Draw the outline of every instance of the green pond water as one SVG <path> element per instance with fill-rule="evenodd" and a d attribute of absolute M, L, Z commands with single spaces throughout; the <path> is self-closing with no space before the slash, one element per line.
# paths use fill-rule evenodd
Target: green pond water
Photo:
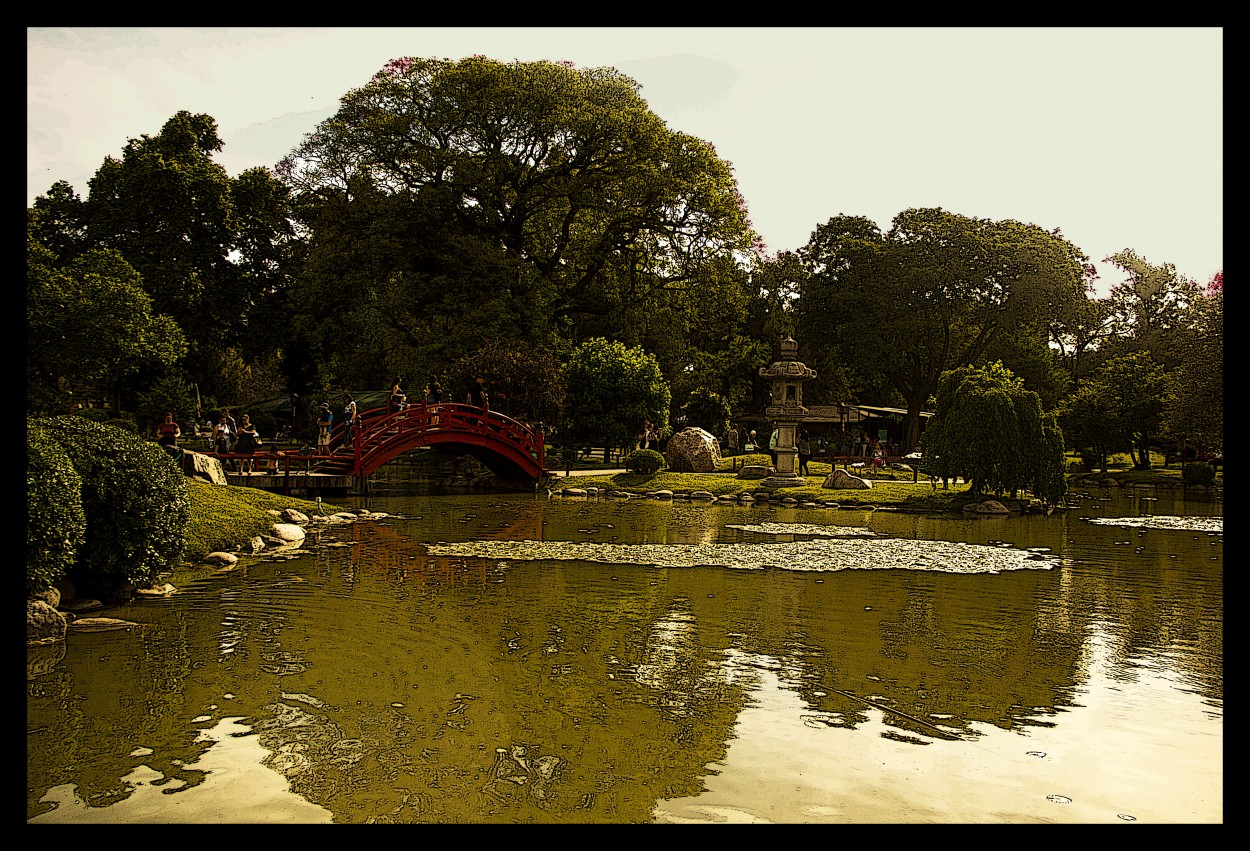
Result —
<path fill-rule="evenodd" d="M 93 612 L 137 624 L 124 632 L 71 632 L 63 644 L 27 650 L 27 823 L 1218 823 L 1223 821 L 1223 503 L 1167 493 L 1102 491 L 1073 494 L 1067 512 L 975 519 L 861 511 L 490 494 L 374 497 L 345 500 L 390 516 L 342 527 L 289 554 L 245 559 L 234 571 L 205 570 L 178 581 L 178 594 Z"/>

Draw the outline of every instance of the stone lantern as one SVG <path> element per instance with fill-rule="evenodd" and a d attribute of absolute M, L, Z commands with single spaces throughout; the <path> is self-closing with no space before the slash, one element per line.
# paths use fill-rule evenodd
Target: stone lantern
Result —
<path fill-rule="evenodd" d="M 793 338 L 787 337 L 781 341 L 780 359 L 766 368 L 760 368 L 759 376 L 771 380 L 771 402 L 764 412 L 771 425 L 778 430 L 777 453 L 774 473 L 761 483 L 767 488 L 803 486 L 806 480 L 798 474 L 796 461 L 797 451 L 796 431 L 798 425 L 808 413 L 802 402 L 802 383 L 816 377 L 816 372 L 796 359 L 798 344 Z"/>

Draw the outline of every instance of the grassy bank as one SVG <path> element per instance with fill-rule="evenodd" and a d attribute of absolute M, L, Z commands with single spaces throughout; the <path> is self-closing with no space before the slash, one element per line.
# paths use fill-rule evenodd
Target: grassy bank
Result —
<path fill-rule="evenodd" d="M 873 481 L 868 490 L 828 490 L 820 487 L 833 468 L 830 463 L 811 462 L 805 486 L 778 489 L 773 493 L 780 498 L 791 497 L 799 501 L 834 502 L 847 506 L 893 507 L 901 510 L 942 512 L 961 509 L 970 500 L 965 483 L 951 483 L 947 489 L 939 483 L 935 489 L 924 475 L 915 483 L 913 472 L 887 469 L 868 474 L 857 472 L 853 474 Z M 596 475 L 589 473 L 561 480 L 551 485 L 554 490 L 570 487 L 594 487 L 643 494 L 659 490 L 670 490 L 676 494 L 705 491 L 717 496 L 765 491 L 759 480 L 739 479 L 734 472 L 746 464 L 768 465 L 771 461 L 766 453 L 723 459 L 715 474 L 660 472 L 650 475 L 624 473 Z"/>
<path fill-rule="evenodd" d="M 911 471 L 884 469 L 874 473 L 854 472 L 856 476 L 870 480 L 873 486 L 866 490 L 827 490 L 820 486 L 833 468 L 829 463 L 811 462 L 805 486 L 777 489 L 774 494 L 781 498 L 792 497 L 800 501 L 835 502 L 845 506 L 871 506 L 921 512 L 960 511 L 972 498 L 965 483 L 951 483 L 948 489 L 939 482 L 936 489 L 926 476 L 915 477 Z M 569 487 L 595 487 L 641 494 L 668 489 L 676 494 L 706 491 L 716 496 L 758 492 L 764 489 L 759 481 L 738 479 L 733 473 L 744 464 L 770 464 L 769 455 L 757 454 L 723 459 L 716 474 L 675 473 L 664 470 L 652 475 L 625 473 L 595 475 L 593 463 L 581 466 L 586 473 L 552 483 L 553 491 Z M 1104 486 L 1109 479 L 1122 486 L 1149 485 L 1168 488 L 1181 487 L 1181 467 L 1177 462 L 1164 468 L 1162 456 L 1155 459 L 1155 466 L 1145 470 L 1133 470 L 1128 455 L 1110 457 L 1107 472 L 1075 473 L 1069 476 L 1069 489 Z M 1216 475 L 1215 486 L 1222 487 L 1221 472 Z"/>
<path fill-rule="evenodd" d="M 276 519 L 269 511 L 293 508 L 308 515 L 333 513 L 343 509 L 338 506 L 276 494 L 250 487 L 224 487 L 188 478 L 188 490 L 191 506 L 184 560 L 197 561 L 210 552 L 237 550 L 256 536 L 267 533 Z"/>

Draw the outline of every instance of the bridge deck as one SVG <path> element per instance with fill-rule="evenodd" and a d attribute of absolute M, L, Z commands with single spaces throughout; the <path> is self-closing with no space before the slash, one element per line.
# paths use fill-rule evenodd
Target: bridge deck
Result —
<path fill-rule="evenodd" d="M 446 445 L 474 455 L 498 473 L 505 470 L 507 478 L 537 482 L 546 476 L 543 432 L 498 412 L 465 404 L 443 403 L 435 405 L 415 405 L 394 413 L 380 407 L 360 413 L 360 427 L 353 430 L 342 422 L 333 429 L 328 453 L 324 450 L 312 453 L 273 449 L 264 445 L 253 454 L 206 452 L 236 467 L 243 461 L 251 461 L 253 474 L 229 473 L 230 482 L 268 489 L 313 488 L 337 489 L 350 487 L 354 478 L 367 476 L 391 459 L 420 446 Z"/>

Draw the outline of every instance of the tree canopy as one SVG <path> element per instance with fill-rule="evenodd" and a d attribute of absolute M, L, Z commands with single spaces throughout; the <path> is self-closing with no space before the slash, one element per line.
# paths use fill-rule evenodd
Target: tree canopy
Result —
<path fill-rule="evenodd" d="M 1187 441 L 1189 445 L 1216 451 L 1223 450 L 1223 285 L 1221 273 L 1206 293 L 1191 305 L 1187 331 L 1177 341 L 1175 350 L 1180 360 L 1179 366 L 1167 376 L 1169 392 L 1164 406 L 1163 429 L 1177 439 Z"/>
<path fill-rule="evenodd" d="M 186 353 L 185 337 L 170 317 L 156 312 L 137 272 L 114 250 L 93 248 L 59 267 L 52 252 L 32 238 L 28 241 L 26 318 L 28 403 L 49 410 L 68 410 L 106 393 L 115 400 L 124 380 L 144 370 L 169 368 Z"/>
<path fill-rule="evenodd" d="M 833 350 L 861 387 L 879 381 L 896 391 L 907 407 L 907 447 L 915 446 L 919 433 L 919 414 L 944 371 L 981 362 L 1001 336 L 1033 334 L 1045 343 L 1048 318 L 1067 304 L 1085 297 L 1087 257 L 1059 234 L 1011 220 L 995 221 L 966 217 L 934 208 L 907 210 L 896 216 L 887 234 L 863 217 L 839 216 L 818 227 L 800 255 L 809 272 L 797 304 L 796 334 L 805 351 Z"/>
<path fill-rule="evenodd" d="M 1047 503 L 1058 503 L 1066 491 L 1063 435 L 1052 413 L 1043 413 L 1038 394 L 1025 389 L 1022 381 L 999 362 L 979 367 L 965 366 L 942 373 L 934 401 L 934 415 L 925 432 L 924 453 L 928 466 L 943 478 L 964 477 L 975 496 L 988 491 L 1000 494 L 1028 490 Z"/>
<path fill-rule="evenodd" d="M 206 396 L 223 395 L 232 388 L 221 371 L 231 349 L 247 348 L 250 360 L 257 364 L 279 351 L 283 341 L 272 322 L 257 322 L 257 308 L 281 297 L 295 262 L 289 191 L 263 168 L 249 169 L 233 180 L 212 157 L 223 149 L 214 118 L 181 110 L 168 120 L 157 135 L 129 139 L 120 158 L 107 157 L 90 181 L 87 200 L 81 200 L 63 180 L 55 183 L 46 195 L 37 198 L 28 214 L 29 238 L 46 250 L 42 264 L 69 271 L 85 257 L 105 250 L 126 263 L 128 280 L 148 297 L 146 313 L 173 325 L 182 339 L 182 350 L 174 359 L 144 357 L 150 368 L 141 383 L 159 382 L 171 374 L 188 386 L 195 381 Z"/>
<path fill-rule="evenodd" d="M 567 368 L 566 422 L 563 431 L 578 443 L 593 443 L 607 448 L 629 446 L 647 421 L 666 429 L 671 394 L 654 357 L 640 349 L 627 347 L 621 343 L 598 338 L 585 342 L 572 353 Z"/>
<path fill-rule="evenodd" d="M 319 198 L 354 197 L 361 187 L 405 198 L 429 197 L 427 190 L 436 190 L 443 209 L 464 231 L 484 237 L 507 256 L 522 260 L 553 286 L 550 306 L 556 317 L 596 316 L 632 292 L 686 281 L 704 263 L 728 250 L 748 247 L 751 236 L 731 171 L 705 141 L 668 129 L 640 97 L 637 84 L 612 68 L 579 69 L 553 62 L 501 62 L 475 56 L 461 60 L 407 58 L 390 61 L 369 83 L 344 95 L 338 113 L 320 125 L 278 169 L 300 195 Z"/>

